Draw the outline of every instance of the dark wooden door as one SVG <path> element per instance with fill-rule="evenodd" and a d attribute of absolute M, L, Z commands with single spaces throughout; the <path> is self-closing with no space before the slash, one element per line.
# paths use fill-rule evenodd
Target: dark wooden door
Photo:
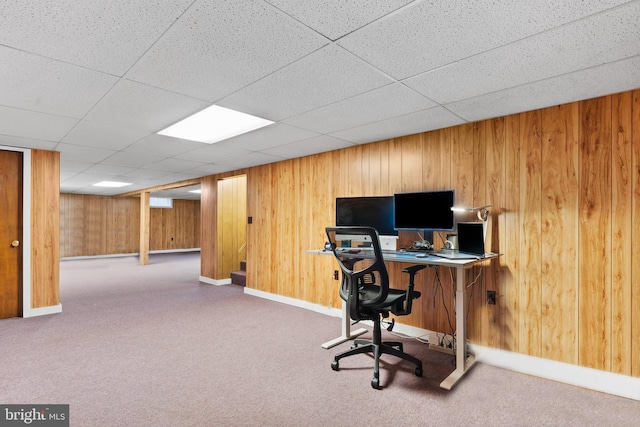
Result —
<path fill-rule="evenodd" d="M 4 151 L 0 150 L 0 319 L 5 318 L 22 316 L 22 198 L 23 156 L 22 152 Z"/>

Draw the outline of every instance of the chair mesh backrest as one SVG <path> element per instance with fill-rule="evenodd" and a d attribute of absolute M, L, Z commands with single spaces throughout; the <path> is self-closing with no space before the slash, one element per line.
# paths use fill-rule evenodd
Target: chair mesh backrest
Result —
<path fill-rule="evenodd" d="M 386 299 L 389 287 L 389 278 L 383 258 L 377 231 L 370 227 L 327 227 L 326 232 L 334 254 L 342 271 L 342 279 L 340 291 L 341 298 L 349 303 L 351 318 L 355 320 L 372 319 L 375 313 L 371 309 Z"/>

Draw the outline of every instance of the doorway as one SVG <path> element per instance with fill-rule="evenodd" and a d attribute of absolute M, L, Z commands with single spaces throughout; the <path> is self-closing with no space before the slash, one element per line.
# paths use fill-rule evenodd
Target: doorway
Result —
<path fill-rule="evenodd" d="M 23 253 L 21 245 L 23 240 L 23 152 L 0 150 L 0 212 L 2 212 L 2 219 L 0 223 L 0 319 L 22 316 L 23 282 L 22 272 L 23 268 Z"/>
<path fill-rule="evenodd" d="M 218 277 L 231 277 L 231 272 L 239 270 L 241 261 L 246 260 L 247 242 L 247 180 L 246 175 L 241 175 L 219 180 L 217 189 L 218 201 L 217 205 L 218 231 L 217 235 L 218 259 Z"/>

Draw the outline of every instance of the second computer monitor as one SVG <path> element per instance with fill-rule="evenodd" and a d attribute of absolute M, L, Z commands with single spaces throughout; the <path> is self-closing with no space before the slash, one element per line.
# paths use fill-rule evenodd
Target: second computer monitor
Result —
<path fill-rule="evenodd" d="M 418 230 L 451 231 L 455 229 L 454 213 L 451 209 L 454 205 L 454 190 L 444 190 L 442 191 L 414 192 L 410 193 L 398 193 L 394 195 L 394 207 L 395 229 Z"/>

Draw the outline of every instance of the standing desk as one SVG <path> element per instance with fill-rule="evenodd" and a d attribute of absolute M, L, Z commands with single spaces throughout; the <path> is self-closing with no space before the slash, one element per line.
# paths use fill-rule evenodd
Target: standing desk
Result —
<path fill-rule="evenodd" d="M 383 257 L 386 262 L 396 262 L 416 264 L 442 266 L 456 269 L 456 297 L 455 301 L 456 317 L 456 347 L 455 351 L 456 369 L 439 385 L 445 389 L 450 390 L 475 363 L 475 355 L 467 354 L 466 331 L 466 293 L 467 285 L 464 271 L 483 261 L 499 257 L 499 254 L 489 253 L 482 259 L 449 259 L 432 255 L 425 257 L 416 257 L 420 253 L 413 252 L 391 251 L 383 251 Z M 323 348 L 329 348 L 365 333 L 367 330 L 362 328 L 352 333 L 349 328 L 351 320 L 348 305 L 343 300 L 342 309 L 342 332 L 341 336 L 322 345 Z M 351 256 L 358 258 L 373 258 L 373 252 L 365 249 Z M 326 250 L 311 250 L 307 253 L 328 255 L 333 256 L 333 252 Z M 347 249 L 340 255 L 350 256 Z"/>

